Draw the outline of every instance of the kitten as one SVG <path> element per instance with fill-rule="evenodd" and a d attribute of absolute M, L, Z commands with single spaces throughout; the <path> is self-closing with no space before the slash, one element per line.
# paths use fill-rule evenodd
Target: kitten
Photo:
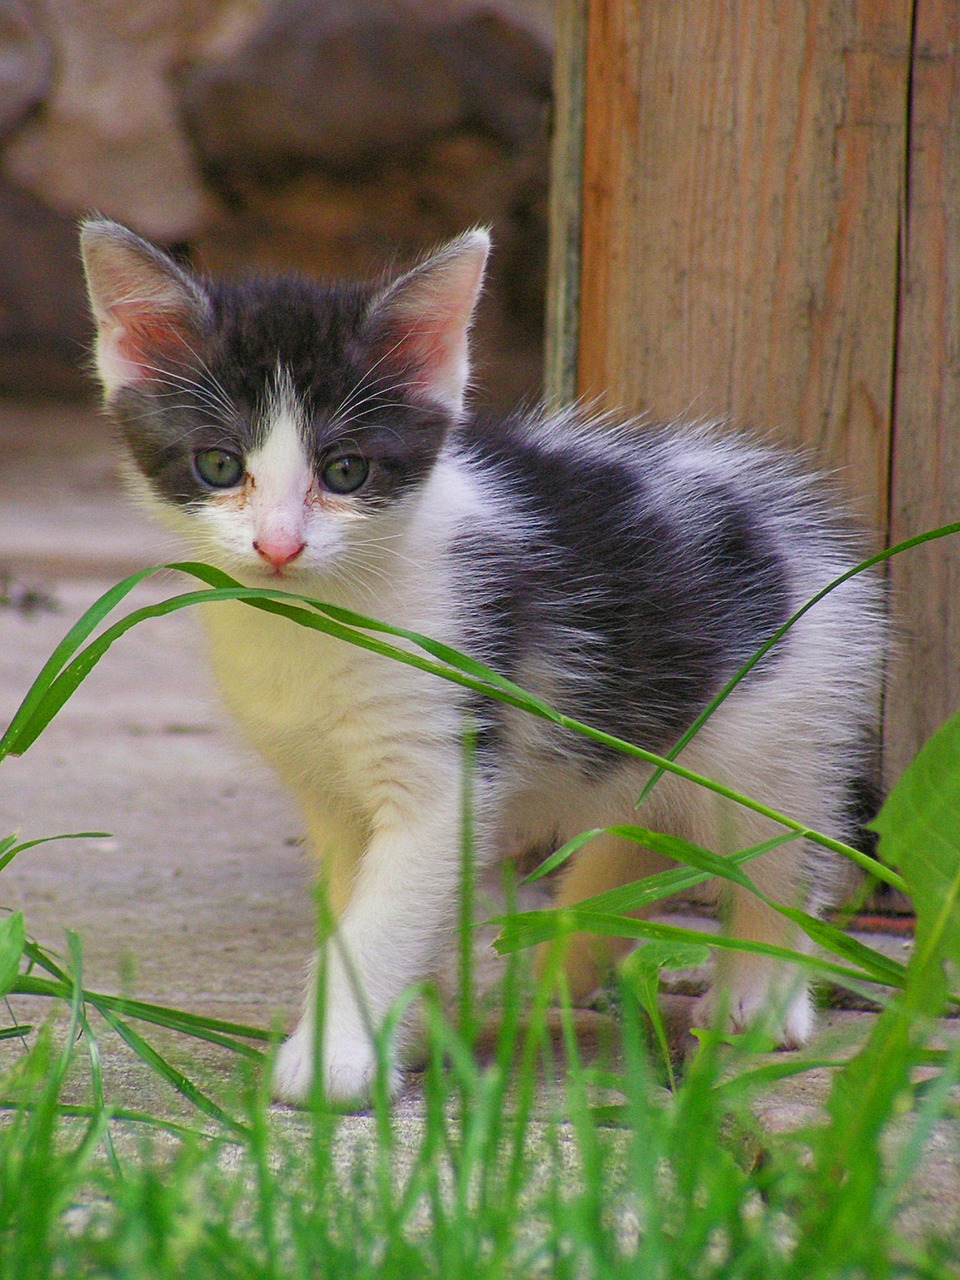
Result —
<path fill-rule="evenodd" d="M 467 410 L 468 334 L 490 244 L 484 230 L 469 231 L 406 273 L 372 283 L 323 285 L 285 277 L 232 284 L 202 280 L 118 224 L 91 220 L 82 229 L 82 248 L 97 335 L 96 363 L 109 411 L 120 427 L 143 497 L 194 552 L 248 584 L 300 591 L 454 644 L 580 720 L 655 750 L 667 750 L 716 691 L 793 611 L 861 556 L 832 507 L 789 455 L 713 430 L 595 423 L 569 413 L 524 412 L 500 421 Z M 461 735 L 466 712 L 479 722 L 477 798 L 480 857 L 489 859 L 595 827 L 640 821 L 726 853 L 781 833 L 774 823 L 673 776 L 663 777 L 638 816 L 634 805 L 650 770 L 629 758 L 454 685 L 240 604 L 205 607 L 213 667 L 232 712 L 299 802 L 339 925 L 326 958 L 323 1088 L 333 1100 L 362 1100 L 376 1071 L 370 1036 L 408 985 L 430 974 L 453 928 L 460 862 Z M 769 653 L 685 749 L 683 763 L 837 837 L 849 836 L 849 789 L 864 766 L 864 741 L 875 707 L 883 643 L 882 604 L 877 581 L 859 575 L 823 600 Z M 738 1028 L 767 1008 L 785 1047 L 806 1043 L 814 1025 L 807 983 L 794 969 L 753 954 L 726 953 L 719 965 L 729 1019 Z M 665 860 L 612 835 L 588 842 L 563 875 L 558 898 L 564 905 L 664 867 Z M 750 864 L 755 882 L 776 900 L 821 909 L 832 879 L 821 850 L 794 841 Z M 309 990 L 300 1024 L 278 1053 L 274 1085 L 280 1099 L 302 1102 L 312 1085 L 315 994 Z M 732 891 L 728 927 L 737 936 L 793 947 L 805 945 L 797 930 L 749 893 Z M 586 998 L 597 984 L 599 952 L 585 939 L 566 962 L 573 993 Z"/>

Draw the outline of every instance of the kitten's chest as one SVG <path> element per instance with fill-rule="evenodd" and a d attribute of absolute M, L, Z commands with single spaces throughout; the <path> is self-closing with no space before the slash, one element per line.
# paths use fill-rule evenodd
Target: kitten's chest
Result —
<path fill-rule="evenodd" d="M 455 726 L 457 697 L 453 686 L 334 637 L 240 605 L 225 603 L 209 606 L 205 612 L 213 670 L 228 706 L 254 743 L 285 776 L 328 773 L 342 779 L 363 773 L 374 759 L 381 757 L 399 742 L 415 740 L 428 724 L 432 735 Z"/>

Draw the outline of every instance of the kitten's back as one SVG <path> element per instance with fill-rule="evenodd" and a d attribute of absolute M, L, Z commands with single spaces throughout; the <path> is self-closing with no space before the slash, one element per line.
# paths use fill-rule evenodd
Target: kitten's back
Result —
<path fill-rule="evenodd" d="M 464 465 L 476 468 L 504 511 L 504 530 L 473 529 L 463 535 L 463 555 L 474 566 L 469 576 L 482 600 L 476 643 L 520 681 L 532 670 L 552 668 L 564 711 L 658 750 L 670 744 L 728 679 L 810 596 L 857 563 L 864 554 L 831 490 L 805 474 L 789 454 L 716 428 L 591 424 L 572 415 L 527 414 L 504 420 L 476 417 L 457 436 L 456 450 Z M 761 661 L 750 680 L 760 682 L 818 633 L 829 654 L 842 645 L 847 654 L 839 664 L 824 662 L 823 696 L 837 696 L 835 685 L 851 684 L 854 698 L 875 681 L 881 601 L 876 581 L 861 576 L 816 607 L 814 623 L 799 624 Z M 488 565 L 478 587 L 477 561 Z M 524 523 L 508 520 L 509 513 L 523 513 Z"/>

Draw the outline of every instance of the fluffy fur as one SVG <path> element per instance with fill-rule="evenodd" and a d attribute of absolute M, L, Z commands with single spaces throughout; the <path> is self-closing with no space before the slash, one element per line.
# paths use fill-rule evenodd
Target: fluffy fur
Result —
<path fill-rule="evenodd" d="M 298 590 L 444 640 L 474 654 L 561 710 L 654 750 L 668 749 L 713 694 L 794 610 L 862 555 L 834 506 L 791 456 L 717 430 L 606 424 L 533 412 L 498 421 L 466 412 L 467 335 L 489 245 L 485 232 L 471 231 L 401 277 L 362 285 L 319 285 L 288 277 L 228 284 L 201 281 L 116 223 L 91 222 L 81 234 L 106 402 L 124 437 L 141 494 L 196 553 L 248 583 Z M 479 723 L 479 844 L 484 859 L 566 839 L 586 828 L 640 821 L 726 853 L 779 833 L 773 823 L 672 776 L 663 777 L 639 816 L 633 806 L 648 773 L 640 764 L 435 678 L 236 603 L 206 610 L 212 662 L 225 698 L 244 730 L 300 803 L 339 924 L 325 959 L 324 1089 L 335 1100 L 363 1099 L 376 1067 L 370 1036 L 407 985 L 431 973 L 453 925 L 459 869 L 460 742 L 465 710 Z M 812 609 L 764 659 L 687 747 L 683 763 L 827 832 L 848 836 L 850 788 L 864 768 L 864 742 L 875 704 L 884 633 L 878 584 L 860 575 Z M 811 1002 L 803 977 L 760 956 L 728 953 L 720 968 L 726 1006 L 736 1027 L 766 1009 L 784 1046 L 805 1043 L 812 1031 Z M 562 880 L 559 899 L 566 904 L 660 868 L 663 860 L 624 840 L 602 835 L 585 846 Z M 753 878 L 772 898 L 817 909 L 829 899 L 831 875 L 820 853 L 797 841 L 752 863 Z M 311 985 L 300 1023 L 278 1055 L 276 1095 L 301 1102 L 312 1084 L 315 995 Z M 797 947 L 797 932 L 753 895 L 733 891 L 728 926 L 738 936 Z M 585 939 L 569 953 L 568 973 L 576 995 L 590 995 L 603 957 Z"/>

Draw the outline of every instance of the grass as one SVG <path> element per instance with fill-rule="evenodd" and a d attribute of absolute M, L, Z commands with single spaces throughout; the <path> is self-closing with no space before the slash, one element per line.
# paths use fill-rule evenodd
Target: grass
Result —
<path fill-rule="evenodd" d="M 30 940 L 19 911 L 0 921 L 0 994 L 52 1001 L 68 1025 L 1 1029 L 0 1037 L 24 1036 L 25 1048 L 0 1086 L 8 1111 L 0 1136 L 0 1280 L 40 1277 L 188 1277 L 469 1277 L 797 1277 L 956 1277 L 960 1250 L 960 1209 L 908 1233 L 903 1212 L 931 1134 L 957 1134 L 960 1043 L 937 1049 L 938 1015 L 957 1002 L 960 948 L 960 717 L 930 741 L 893 791 L 878 820 L 880 862 L 783 818 L 784 840 L 807 834 L 911 892 L 917 912 L 917 942 L 909 964 L 899 965 L 823 923 L 780 905 L 820 945 L 818 956 L 793 958 L 841 983 L 878 992 L 884 1005 L 865 1042 L 843 1060 L 762 1054 L 763 1044 L 705 1033 L 681 1072 L 672 1061 L 654 992 L 661 968 L 688 964 L 727 940 L 623 915 L 715 873 L 749 886 L 749 864 L 768 844 L 724 859 L 688 843 L 637 828 L 628 833 L 676 858 L 677 868 L 563 912 L 512 913 L 503 921 L 497 946 L 512 957 L 499 999 L 499 1032 L 483 1054 L 478 1052 L 479 1017 L 470 996 L 469 888 L 462 903 L 461 987 L 454 1017 L 424 990 L 429 1052 L 418 1116 L 390 1105 L 380 1090 L 365 1121 L 339 1115 L 318 1101 L 302 1115 L 271 1107 L 266 1091 L 270 1032 L 89 990 L 84 986 L 81 941 L 68 934 L 68 955 L 59 959 Z M 70 631 L 40 674 L 0 743 L 0 756 L 26 750 L 114 641 L 138 621 L 215 597 L 237 598 L 498 697 L 678 773 L 682 766 L 576 724 L 445 645 L 298 597 L 243 588 L 213 569 L 180 565 L 206 585 L 110 622 L 110 616 L 149 570 L 113 587 Z M 525 948 L 573 928 L 635 934 L 643 944 L 621 974 L 615 1040 L 608 1060 L 583 1062 L 570 1007 L 550 1017 L 546 986 L 532 992 L 524 979 Z M 766 1133 L 754 1118 L 757 1099 L 787 1076 L 829 1072 L 823 1116 L 793 1133 Z M 119 1051 L 118 1037 L 149 1076 L 176 1091 L 178 1106 L 134 1114 L 111 1098 L 103 1067 Z M 208 1085 L 186 1046 L 203 1040 L 232 1065 L 231 1084 Z M 11 837 L 0 842 L 0 871 L 27 846 Z M 465 803 L 465 859 L 469 859 L 469 805 Z"/>

